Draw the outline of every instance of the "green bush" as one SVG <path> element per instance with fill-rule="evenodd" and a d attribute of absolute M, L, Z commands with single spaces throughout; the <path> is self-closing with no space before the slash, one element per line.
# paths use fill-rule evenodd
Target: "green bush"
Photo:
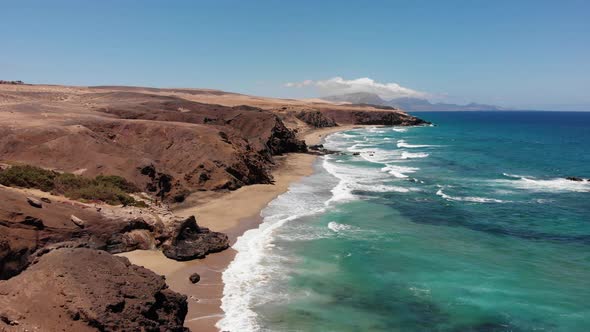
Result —
<path fill-rule="evenodd" d="M 58 173 L 33 166 L 24 165 L 22 166 L 14 166 L 0 172 L 0 184 L 7 186 L 13 186 L 39 189 L 45 191 L 50 191 L 54 189 L 54 180 Z"/>
<path fill-rule="evenodd" d="M 54 192 L 58 194 L 63 194 L 69 191 L 81 188 L 87 187 L 94 184 L 95 181 L 89 178 L 84 177 L 69 173 L 63 173 L 56 176 L 54 180 Z"/>
<path fill-rule="evenodd" d="M 0 172 L 0 184 L 7 186 L 12 186 L 39 189 L 45 191 L 50 191 L 56 194 L 61 194 L 69 198 L 77 200 L 94 201 L 102 201 L 108 204 L 115 205 L 121 204 L 142 207 L 147 207 L 146 203 L 142 201 L 136 201 L 129 193 L 141 191 L 134 184 L 129 182 L 122 177 L 113 175 L 99 175 L 93 179 L 69 173 L 60 173 L 43 169 L 38 167 L 26 165 L 14 166 Z"/>
<path fill-rule="evenodd" d="M 134 205 L 135 199 L 123 191 L 121 189 L 109 184 L 99 183 L 94 183 L 87 186 L 70 190 L 64 193 L 67 197 L 78 200 L 81 199 L 91 201 L 99 200 L 112 205 L 117 205 L 121 204 L 125 205 Z"/>
<path fill-rule="evenodd" d="M 138 192 L 140 191 L 138 187 L 132 183 L 127 181 L 125 178 L 119 176 L 113 175 L 100 175 L 95 178 L 95 181 L 98 183 L 111 185 L 120 189 L 125 192 L 129 193 Z"/>

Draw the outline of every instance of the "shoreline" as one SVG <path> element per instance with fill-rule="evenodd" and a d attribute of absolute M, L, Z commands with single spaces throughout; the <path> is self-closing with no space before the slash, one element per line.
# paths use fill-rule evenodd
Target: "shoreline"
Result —
<path fill-rule="evenodd" d="M 180 217 L 196 216 L 198 225 L 226 233 L 232 246 L 238 237 L 248 230 L 258 227 L 262 221 L 260 213 L 268 204 L 278 196 L 288 191 L 290 185 L 313 173 L 313 165 L 318 156 L 309 154 L 293 153 L 277 157 L 277 166 L 273 172 L 274 184 L 259 184 L 242 187 L 219 197 L 214 197 L 202 203 L 174 211 Z M 188 310 L 184 326 L 196 331 L 219 331 L 215 325 L 223 316 L 221 305 L 223 290 L 222 274 L 235 257 L 236 251 L 231 247 L 223 252 L 210 254 L 204 259 L 181 262 L 166 258 L 160 250 L 139 250 L 118 254 L 128 258 L 133 264 L 142 266 L 166 277 L 166 282 L 171 289 L 188 297 Z M 362 127 L 357 124 L 309 130 L 301 135 L 308 145 L 320 144 L 327 135 L 337 132 Z M 196 285 L 187 280 L 192 273 L 198 273 L 202 278 Z"/>

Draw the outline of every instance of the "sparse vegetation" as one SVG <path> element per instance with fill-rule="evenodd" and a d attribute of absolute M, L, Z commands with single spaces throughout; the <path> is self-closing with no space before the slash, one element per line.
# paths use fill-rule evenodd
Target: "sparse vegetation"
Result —
<path fill-rule="evenodd" d="M 72 199 L 86 201 L 101 201 L 113 205 L 119 205 L 119 204 L 142 207 L 146 207 L 145 202 L 136 200 L 128 194 L 140 191 L 139 188 L 122 177 L 111 175 L 100 175 L 94 178 L 90 178 L 68 173 L 61 173 L 44 169 L 38 167 L 27 165 L 17 165 L 9 168 L 0 172 L 0 184 L 15 187 L 33 188 L 62 195 Z"/>

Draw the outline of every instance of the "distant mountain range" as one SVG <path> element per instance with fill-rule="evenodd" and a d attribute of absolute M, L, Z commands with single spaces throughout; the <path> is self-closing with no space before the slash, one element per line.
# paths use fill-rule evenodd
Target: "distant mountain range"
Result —
<path fill-rule="evenodd" d="M 354 104 L 367 104 L 393 107 L 408 111 L 483 111 L 481 110 L 490 111 L 502 110 L 502 108 L 494 105 L 471 103 L 464 105 L 441 103 L 432 103 L 425 99 L 408 97 L 385 100 L 373 93 L 360 92 L 354 93 L 321 97 L 325 100 L 335 102 L 348 102 Z"/>

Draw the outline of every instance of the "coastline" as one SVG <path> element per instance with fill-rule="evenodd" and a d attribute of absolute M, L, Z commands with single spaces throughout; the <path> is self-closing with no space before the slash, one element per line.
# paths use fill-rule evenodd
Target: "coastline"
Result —
<path fill-rule="evenodd" d="M 177 210 L 174 213 L 182 217 L 195 215 L 199 225 L 228 234 L 231 245 L 247 230 L 258 227 L 261 222 L 260 212 L 274 199 L 288 190 L 291 184 L 313 173 L 313 164 L 317 155 L 292 153 L 277 158 L 277 167 L 273 170 L 274 184 L 269 185 L 261 184 L 246 186 L 218 197 L 211 198 L 203 203 Z M 171 289 L 188 297 L 188 311 L 184 325 L 194 331 L 218 331 L 215 325 L 223 315 L 221 304 L 223 293 L 222 273 L 232 261 L 236 253 L 234 249 L 230 248 L 222 252 L 211 254 L 203 259 L 184 262 L 175 261 L 167 258 L 159 250 L 140 250 L 119 254 L 127 258 L 134 264 L 142 266 L 166 277 L 167 283 Z M 348 130 L 362 126 L 348 125 L 310 130 L 302 135 L 308 145 L 320 144 L 326 136 L 332 133 Z M 201 277 L 200 283 L 191 284 L 188 278 L 192 273 L 198 273 Z"/>

